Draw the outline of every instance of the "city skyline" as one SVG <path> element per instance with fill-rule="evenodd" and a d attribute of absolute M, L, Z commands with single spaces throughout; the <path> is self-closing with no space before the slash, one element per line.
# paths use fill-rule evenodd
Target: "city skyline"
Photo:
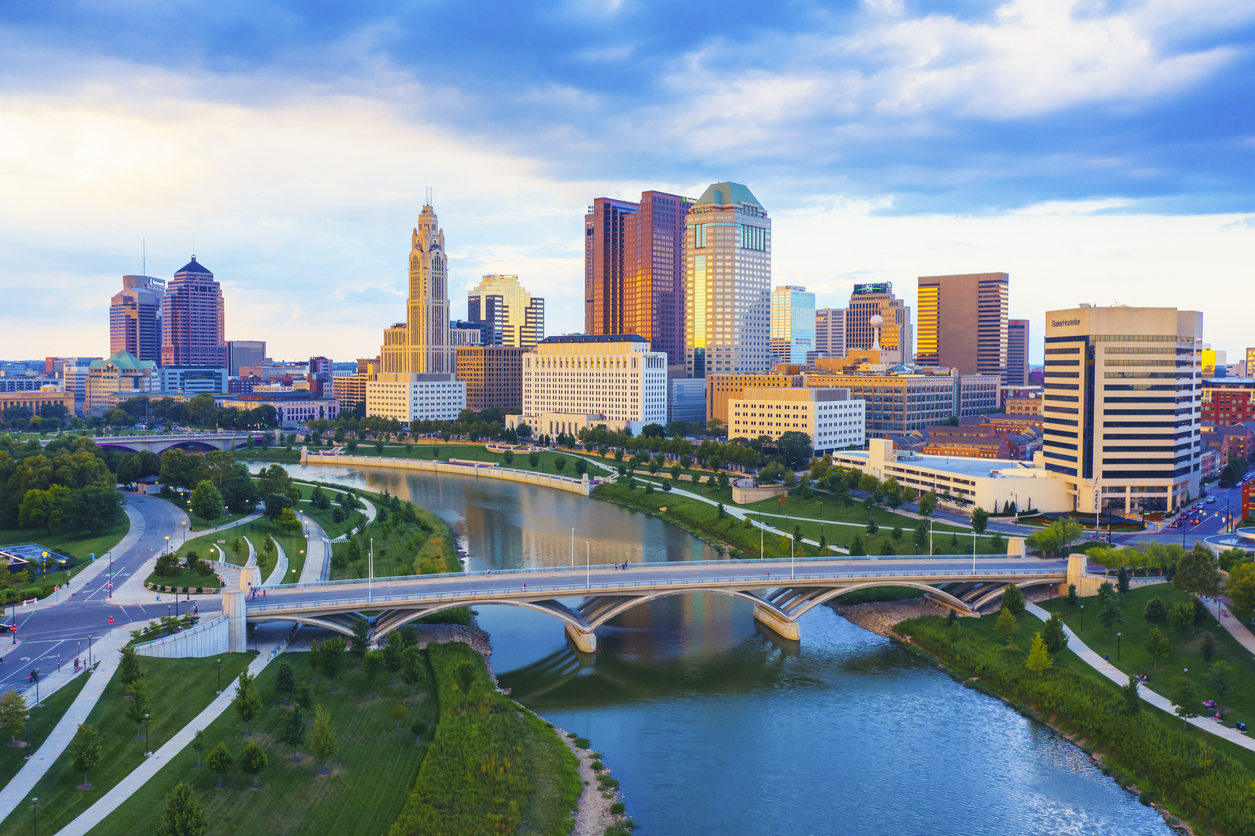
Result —
<path fill-rule="evenodd" d="M 451 256 L 452 316 L 462 318 L 465 292 L 485 273 L 522 274 L 554 322 L 579 321 L 582 218 L 591 194 L 632 196 L 650 188 L 695 197 L 712 180 L 745 182 L 774 213 L 774 274 L 815 291 L 819 307 L 843 307 L 853 282 L 893 281 L 913 308 L 913 278 L 1000 269 L 1017 277 L 1015 316 L 1039 320 L 1043 311 L 1081 302 L 1208 306 L 1179 298 L 1181 277 L 1203 272 L 1223 291 L 1236 292 L 1255 236 L 1249 115 L 1222 103 L 1249 99 L 1253 8 L 1233 2 L 1082 10 L 1061 3 L 1050 16 L 1021 1 L 930 11 L 878 2 L 828 12 L 783 6 L 749 28 L 711 29 L 693 17 L 619 3 L 554 17 L 524 8 L 507 10 L 509 37 L 496 29 L 471 43 L 456 36 L 470 9 L 358 11 L 313 24 L 313 11 L 294 10 L 278 25 L 259 10 L 241 10 L 240 24 L 256 35 L 234 42 L 210 7 L 190 7 L 180 19 L 101 7 L 68 18 L 42 8 L 4 24 L 6 89 L 0 111 L 12 137 L 0 278 L 17 312 L 0 314 L 0 325 L 33 354 L 103 354 L 106 297 L 122 274 L 169 275 L 194 250 L 215 267 L 232 302 L 227 339 L 250 339 L 264 326 L 277 356 L 373 356 L 378 323 L 390 320 L 405 291 L 397 229 L 409 227 L 429 185 L 457 246 Z M 1236 351 L 1245 348 L 1239 311 L 1215 305 L 1208 320 L 1209 342 Z M 237 60 L 267 80 L 264 97 L 230 68 Z M 732 120 L 745 105 L 756 110 L 753 131 Z M 188 47 L 175 56 L 161 47 L 176 33 Z M 439 124 L 412 103 L 436 104 Z M 526 73 L 499 72 L 525 57 Z"/>

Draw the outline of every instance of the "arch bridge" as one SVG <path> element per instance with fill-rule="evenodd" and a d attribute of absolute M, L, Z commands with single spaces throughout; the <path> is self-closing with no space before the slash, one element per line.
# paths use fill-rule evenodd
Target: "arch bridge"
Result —
<path fill-rule="evenodd" d="M 596 651 L 596 629 L 629 609 L 663 597 L 699 593 L 721 594 L 753 603 L 754 618 L 787 639 L 800 640 L 799 619 L 814 607 L 856 590 L 881 586 L 921 588 L 929 598 L 969 616 L 998 599 L 1007 586 L 1066 585 L 1069 581 L 1069 561 L 1026 558 L 972 558 L 968 555 L 866 559 L 832 559 L 822 558 L 629 564 L 628 568 L 594 566 L 345 581 L 271 588 L 266 598 L 244 601 L 234 617 L 250 622 L 283 621 L 303 623 L 352 636 L 351 624 L 364 612 L 374 613 L 373 634 L 375 641 L 417 619 L 454 608 L 494 604 L 516 606 L 550 615 L 563 623 L 568 636 L 579 650 Z"/>
<path fill-rule="evenodd" d="M 159 454 L 167 450 L 177 448 L 192 452 L 207 452 L 213 450 L 232 450 L 244 446 L 250 438 L 257 440 L 262 440 L 262 433 L 233 433 L 220 432 L 199 434 L 193 433 L 165 434 L 103 437 L 93 439 L 100 449 L 121 452 L 138 452 L 147 451 Z"/>

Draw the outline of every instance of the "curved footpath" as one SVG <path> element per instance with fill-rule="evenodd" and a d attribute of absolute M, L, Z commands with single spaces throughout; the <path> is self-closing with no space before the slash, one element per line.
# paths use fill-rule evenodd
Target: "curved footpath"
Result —
<path fill-rule="evenodd" d="M 1115 667 L 1101 655 L 1093 651 L 1065 624 L 1063 628 L 1069 640 L 1067 646 L 1080 658 L 1101 674 L 1121 687 L 1128 683 L 1129 675 Z M 1190 724 L 1208 733 L 1229 741 L 1247 750 L 1255 751 L 1255 741 L 1235 729 L 1223 725 L 1209 718 L 1195 717 L 1188 720 Z M 1174 706 L 1171 701 L 1143 686 L 1139 686 L 1139 694 L 1145 702 L 1170 714 L 1174 713 Z M 1050 619 L 1050 613 L 1035 604 L 1029 603 L 1026 607 L 1027 611 L 1044 622 Z"/>
<path fill-rule="evenodd" d="M 332 549 L 331 542 L 322 528 L 309 515 L 305 515 L 306 524 L 309 532 L 306 558 L 297 583 L 304 584 L 318 583 L 329 579 L 330 557 Z"/>

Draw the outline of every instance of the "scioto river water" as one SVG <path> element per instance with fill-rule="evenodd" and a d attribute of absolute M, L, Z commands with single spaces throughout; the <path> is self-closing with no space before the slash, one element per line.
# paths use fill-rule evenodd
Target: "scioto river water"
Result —
<path fill-rule="evenodd" d="M 1163 820 L 1091 765 L 1083 753 L 1046 727 L 1025 719 L 999 701 L 971 691 L 881 637 L 868 633 L 820 606 L 803 618 L 801 643 L 784 642 L 755 624 L 748 603 L 713 594 L 663 599 L 632 610 L 600 630 L 595 658 L 572 651 L 556 618 L 511 607 L 480 607 L 479 624 L 493 636 L 493 669 L 515 698 L 568 731 L 586 735 L 622 784 L 628 810 L 646 834 L 854 834 L 905 836 L 1040 834 L 1169 834 Z M 598 501 L 538 487 L 466 477 L 405 473 L 384 468 L 289 467 L 293 475 L 392 493 L 429 509 L 451 524 L 474 569 L 542 566 L 576 564 L 715 559 L 714 551 L 681 530 L 643 514 Z"/>

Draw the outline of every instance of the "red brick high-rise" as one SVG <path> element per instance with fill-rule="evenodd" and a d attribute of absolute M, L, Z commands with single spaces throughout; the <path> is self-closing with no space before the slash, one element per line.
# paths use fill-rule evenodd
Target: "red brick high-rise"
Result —
<path fill-rule="evenodd" d="M 638 203 L 598 197 L 586 217 L 585 242 L 585 330 L 589 335 L 636 334 L 649 341 L 652 350 L 667 353 L 669 365 L 684 362 L 684 312 L 685 308 L 684 251 L 685 217 L 693 203 L 691 199 L 656 191 L 646 191 Z"/>

